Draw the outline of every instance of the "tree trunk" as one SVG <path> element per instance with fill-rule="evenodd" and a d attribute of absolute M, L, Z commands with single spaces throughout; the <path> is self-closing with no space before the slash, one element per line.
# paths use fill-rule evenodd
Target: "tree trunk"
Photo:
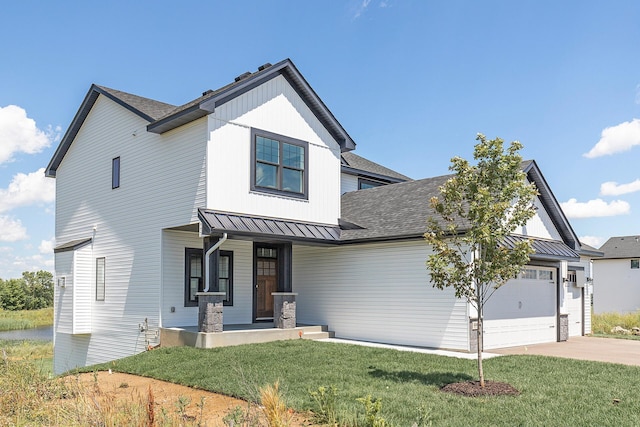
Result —
<path fill-rule="evenodd" d="M 482 357 L 483 343 L 483 319 L 482 312 L 483 311 L 479 310 L 478 322 L 477 335 L 477 362 L 478 370 L 480 385 L 483 389 L 485 387 L 485 383 L 483 369 L 483 361 Z"/>
<path fill-rule="evenodd" d="M 477 300 L 478 317 L 477 338 L 477 362 L 479 378 L 481 388 L 485 387 L 482 356 L 483 346 L 483 331 L 484 299 L 482 296 L 482 284 L 476 284 Z"/>

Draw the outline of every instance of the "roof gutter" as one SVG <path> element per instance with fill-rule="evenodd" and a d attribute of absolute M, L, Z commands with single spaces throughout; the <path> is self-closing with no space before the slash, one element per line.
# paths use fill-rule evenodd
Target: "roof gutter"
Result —
<path fill-rule="evenodd" d="M 209 292 L 210 276 L 209 260 L 212 253 L 217 249 L 226 241 L 228 236 L 226 231 L 219 240 L 210 248 L 206 251 L 205 256 L 205 267 L 206 265 L 205 274 L 205 285 L 204 292 Z"/>

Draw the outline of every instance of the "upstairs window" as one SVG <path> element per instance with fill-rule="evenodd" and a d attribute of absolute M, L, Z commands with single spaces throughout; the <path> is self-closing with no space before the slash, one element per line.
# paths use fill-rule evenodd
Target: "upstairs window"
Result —
<path fill-rule="evenodd" d="M 640 260 L 638 259 L 630 259 L 631 269 L 639 269 L 640 267 Z"/>
<path fill-rule="evenodd" d="M 260 130 L 252 129 L 252 156 L 251 179 L 251 190 L 306 199 L 308 198 L 308 143 L 306 142 Z"/>
<path fill-rule="evenodd" d="M 120 184 L 120 157 L 117 157 L 112 159 L 112 189 L 114 189 L 119 188 Z"/>
<path fill-rule="evenodd" d="M 359 190 L 372 188 L 385 185 L 385 183 L 368 179 L 362 178 L 358 178 L 358 188 Z"/>

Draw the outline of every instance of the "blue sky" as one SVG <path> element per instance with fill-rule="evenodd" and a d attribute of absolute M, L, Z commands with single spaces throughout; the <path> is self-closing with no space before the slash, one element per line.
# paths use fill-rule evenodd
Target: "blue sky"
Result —
<path fill-rule="evenodd" d="M 260 64 L 291 58 L 303 75 L 358 144 L 356 153 L 417 179 L 446 174 L 451 156 L 471 157 L 476 133 L 524 143 L 523 157 L 536 160 L 581 241 L 599 247 L 608 237 L 640 233 L 640 119 L 640 1 L 413 1 L 409 0 L 289 1 L 58 1 L 26 1 L 4 2 L 0 16 L 0 150 L 0 278 L 19 277 L 23 270 L 53 269 L 54 225 L 54 180 L 42 178 L 44 169 L 92 82 L 177 105 L 198 97 L 205 90 L 223 86 L 245 71 L 255 71 Z"/>

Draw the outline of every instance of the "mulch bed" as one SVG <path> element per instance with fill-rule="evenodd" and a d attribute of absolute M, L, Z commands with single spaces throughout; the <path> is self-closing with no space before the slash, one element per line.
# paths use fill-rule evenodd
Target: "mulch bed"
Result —
<path fill-rule="evenodd" d="M 485 387 L 482 388 L 479 381 L 469 381 L 465 382 L 460 382 L 448 384 L 442 387 L 440 391 L 472 397 L 489 396 L 502 396 L 507 395 L 516 396 L 520 394 L 520 392 L 509 384 L 500 382 L 489 381 L 485 381 Z"/>

